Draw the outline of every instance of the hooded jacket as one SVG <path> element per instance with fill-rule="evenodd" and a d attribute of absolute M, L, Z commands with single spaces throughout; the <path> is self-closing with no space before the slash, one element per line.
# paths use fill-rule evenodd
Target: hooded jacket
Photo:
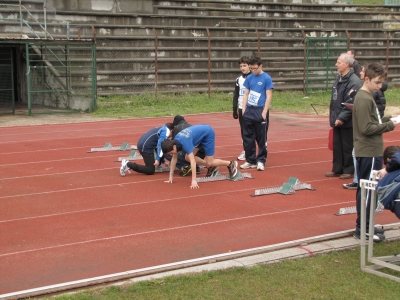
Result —
<path fill-rule="evenodd" d="M 251 72 L 250 72 L 246 74 L 242 73 L 236 80 L 235 83 L 235 87 L 233 95 L 233 112 L 237 112 L 238 108 L 241 109 L 242 109 L 242 102 L 244 93 L 246 89 L 243 84 L 247 76 L 251 74 Z"/>
<path fill-rule="evenodd" d="M 381 89 L 374 93 L 372 95 L 374 99 L 376 104 L 381 118 L 384 116 L 384 112 L 386 107 L 386 100 L 384 94 L 384 93 L 387 89 L 388 85 L 387 86 L 387 82 L 383 82 L 382 85 Z"/>
<path fill-rule="evenodd" d="M 187 122 L 184 118 L 183 116 L 177 115 L 174 118 L 173 122 L 174 128 L 172 133 L 172 137 L 174 140 L 174 138 L 179 132 L 188 127 L 193 126 Z"/>
<path fill-rule="evenodd" d="M 350 71 L 344 76 L 337 75 L 336 79 L 333 85 L 330 106 L 330 112 L 329 119 L 331 128 L 335 127 L 335 121 L 338 119 L 344 123 L 340 127 L 347 128 L 352 128 L 352 111 L 342 104 L 346 102 L 348 103 L 352 103 L 352 99 L 350 95 L 349 95 L 351 90 L 357 91 L 362 87 L 361 81 L 354 72 L 351 68 Z"/>

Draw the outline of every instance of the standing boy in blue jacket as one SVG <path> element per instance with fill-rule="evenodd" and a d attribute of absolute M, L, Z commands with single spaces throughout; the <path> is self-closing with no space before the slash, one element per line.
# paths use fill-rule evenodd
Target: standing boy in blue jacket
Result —
<path fill-rule="evenodd" d="M 243 115 L 243 121 L 242 125 L 243 131 L 243 143 L 245 152 L 246 162 L 239 167 L 243 169 L 256 168 L 260 171 L 263 171 L 267 159 L 266 138 L 267 125 L 269 122 L 269 109 L 272 99 L 272 92 L 274 87 L 271 76 L 264 72 L 262 68 L 262 61 L 260 57 L 256 56 L 252 56 L 249 60 L 249 68 L 252 73 L 245 79 L 244 86 L 246 89 L 243 98 L 243 105 L 242 109 Z M 258 154 L 256 150 L 256 141 L 258 146 Z"/>

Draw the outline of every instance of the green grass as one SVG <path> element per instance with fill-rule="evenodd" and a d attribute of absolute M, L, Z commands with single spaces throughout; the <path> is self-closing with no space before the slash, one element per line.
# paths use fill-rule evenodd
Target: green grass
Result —
<path fill-rule="evenodd" d="M 305 259 L 289 260 L 270 265 L 259 265 L 248 268 L 234 268 L 225 270 L 167 277 L 160 279 L 86 291 L 75 294 L 56 297 L 57 300 L 104 299 L 211 299 L 219 300 L 228 299 L 376 299 L 399 299 L 400 291 L 400 283 L 360 271 L 359 263 L 360 249 L 356 249 L 319 255 Z M 375 256 L 391 255 L 400 251 L 400 241 L 387 243 L 375 244 Z M 399 273 L 391 271 L 391 274 L 400 277 Z"/>
<path fill-rule="evenodd" d="M 381 6 L 385 5 L 385 0 L 353 0 L 353 4 L 358 5 L 381 5 Z"/>
<path fill-rule="evenodd" d="M 179 115 L 215 112 L 232 111 L 232 93 L 212 93 L 209 98 L 208 94 L 194 93 L 187 93 L 183 94 L 161 94 L 156 97 L 154 94 L 150 94 L 123 96 L 98 97 L 98 108 L 92 115 L 96 117 L 121 118 L 134 117 L 150 117 Z M 297 113 L 305 113 L 316 114 L 310 105 L 313 104 L 318 114 L 325 114 L 330 101 L 330 92 L 318 92 L 306 95 L 301 91 L 274 91 L 272 103 L 270 107 L 271 111 L 281 111 Z M 387 101 L 387 106 L 400 106 L 400 88 L 390 88 L 385 94 Z"/>

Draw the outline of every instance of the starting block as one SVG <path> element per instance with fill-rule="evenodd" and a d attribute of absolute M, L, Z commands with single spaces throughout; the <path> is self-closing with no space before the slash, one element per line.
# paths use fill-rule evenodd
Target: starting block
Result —
<path fill-rule="evenodd" d="M 351 206 L 353 207 L 348 207 L 340 208 L 339 211 L 340 212 L 334 213 L 334 215 L 339 216 L 349 214 L 353 214 L 357 213 L 356 208 L 356 206 Z"/>
<path fill-rule="evenodd" d="M 138 160 L 143 158 L 138 151 L 132 150 L 129 155 L 130 156 L 124 157 L 119 157 L 117 161 L 115 162 L 121 162 L 123 159 L 130 160 L 128 161 L 133 160 Z"/>
<path fill-rule="evenodd" d="M 170 171 L 170 167 L 162 166 L 160 166 L 154 170 L 156 171 L 154 172 L 159 173 L 164 172 L 168 172 Z M 175 168 L 175 171 L 180 170 L 179 168 Z"/>
<path fill-rule="evenodd" d="M 286 195 L 289 194 L 293 194 L 298 190 L 302 190 L 306 189 L 311 190 L 315 190 L 315 188 L 312 188 L 310 184 L 302 183 L 295 177 L 290 177 L 289 180 L 280 187 L 275 187 L 256 190 L 255 189 L 255 193 L 250 196 L 256 197 L 254 196 L 256 196 L 272 194 L 278 193 Z"/>
<path fill-rule="evenodd" d="M 87 152 L 89 153 L 94 152 L 117 151 L 123 151 L 135 149 L 136 151 L 137 147 L 138 146 L 134 145 L 130 145 L 126 142 L 125 142 L 120 146 L 112 146 L 111 143 L 107 142 L 103 147 L 99 148 L 91 148 L 91 150 Z"/>
<path fill-rule="evenodd" d="M 368 191 L 371 190 L 375 191 L 376 185 L 378 179 L 377 176 L 377 172 L 379 171 L 373 170 L 370 175 L 370 181 L 365 180 L 364 185 L 366 186 L 364 186 Z M 356 206 L 351 206 L 353 207 L 348 207 L 340 208 L 338 213 L 334 213 L 334 215 L 339 216 L 349 214 L 353 214 L 357 213 Z M 379 202 L 376 209 L 376 213 L 382 213 L 384 209 L 383 205 Z M 368 196 L 369 195 L 365 196 L 368 197 Z"/>
<path fill-rule="evenodd" d="M 196 181 L 199 182 L 209 182 L 227 180 L 233 180 L 231 179 L 230 179 L 229 175 L 223 175 L 218 172 L 220 171 L 218 171 L 215 176 L 206 177 L 202 177 L 196 178 Z M 238 171 L 239 172 L 238 176 L 234 181 L 244 180 L 244 178 L 248 178 L 253 179 L 252 175 L 249 173 L 242 173 Z"/>
<path fill-rule="evenodd" d="M 334 213 L 334 215 L 339 216 L 349 214 L 353 214 L 357 213 L 356 206 L 351 206 L 353 207 L 347 207 L 341 208 L 340 207 L 339 212 Z M 376 210 L 376 213 L 382 213 L 384 209 L 380 202 Z"/>

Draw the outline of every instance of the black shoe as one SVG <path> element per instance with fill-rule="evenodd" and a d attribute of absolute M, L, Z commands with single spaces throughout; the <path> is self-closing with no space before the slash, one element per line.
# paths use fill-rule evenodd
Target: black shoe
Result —
<path fill-rule="evenodd" d="M 178 174 L 182 177 L 184 177 L 190 174 L 191 174 L 192 170 L 191 171 L 191 166 L 189 165 L 190 166 L 185 166 L 181 168 L 181 172 Z"/>
<path fill-rule="evenodd" d="M 196 165 L 196 174 L 200 174 L 201 173 L 201 169 L 200 166 Z"/>
<path fill-rule="evenodd" d="M 356 190 L 358 186 L 359 185 L 355 182 L 354 182 L 347 184 L 343 184 L 343 188 L 351 190 Z"/>
<path fill-rule="evenodd" d="M 377 228 L 379 227 L 374 227 L 374 232 L 375 234 L 379 234 L 384 235 L 385 230 L 384 229 L 383 227 Z"/>
<path fill-rule="evenodd" d="M 213 177 L 217 175 L 218 173 L 218 167 L 214 166 L 213 167 L 209 167 L 208 170 L 208 171 L 205 177 Z"/>
<path fill-rule="evenodd" d="M 378 233 L 374 233 L 373 240 L 375 242 L 381 242 L 385 240 L 385 236 L 382 234 Z M 357 239 L 360 239 L 360 230 L 355 230 L 353 234 L 353 237 Z M 366 240 L 369 240 L 369 235 L 370 234 L 366 233 Z"/>

